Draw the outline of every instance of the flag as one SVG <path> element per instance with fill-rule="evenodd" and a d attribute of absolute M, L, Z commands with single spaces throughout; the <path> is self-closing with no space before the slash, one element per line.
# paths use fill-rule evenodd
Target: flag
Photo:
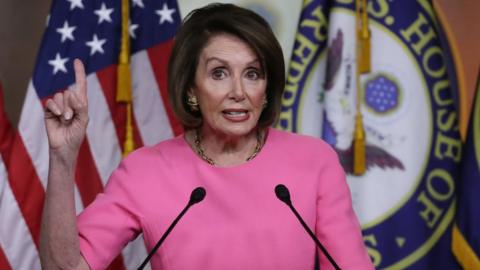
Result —
<path fill-rule="evenodd" d="M 19 133 L 15 131 L 9 122 L 3 109 L 3 95 L 0 99 L 0 216 L 0 269 L 39 269 L 39 261 L 38 252 L 40 224 L 44 198 L 45 194 L 38 177 L 34 169 L 32 161 L 26 150 L 25 145 Z"/>
<path fill-rule="evenodd" d="M 282 129 L 321 137 L 335 149 L 347 175 L 347 180 L 351 191 L 354 209 L 360 221 L 367 251 L 377 269 L 459 269 L 451 250 L 451 229 L 455 211 L 455 187 L 461 155 L 461 142 L 458 130 L 458 119 L 444 57 L 444 49 L 440 44 L 438 26 L 429 0 L 416 1 L 304 0 L 291 59 L 278 127 Z M 357 161 L 353 160 L 357 151 L 352 142 L 358 138 L 363 145 L 364 171 L 356 171 Z"/>
<path fill-rule="evenodd" d="M 17 228 L 18 224 L 10 224 L 15 226 L 8 228 L 9 224 L 6 223 L 6 217 L 10 216 L 21 215 L 17 203 L 14 198 L 10 184 L 8 181 L 8 173 L 6 163 L 4 162 L 5 158 L 10 156 L 12 148 L 11 146 L 14 140 L 15 132 L 4 110 L 3 93 L 2 85 L 0 83 L 0 229 L 0 269 L 4 269 L 8 270 L 12 269 L 7 259 L 7 255 L 10 251 L 9 247 L 13 244 L 10 236 L 9 238 L 9 230 Z M 22 221 L 22 219 L 18 219 L 17 221 Z"/>
<path fill-rule="evenodd" d="M 75 187 L 76 208 L 78 212 L 88 205 L 103 188 L 109 176 L 121 160 L 128 127 L 133 127 L 132 137 L 136 147 L 151 145 L 180 133 L 182 128 L 174 118 L 167 101 L 167 90 L 166 69 L 174 35 L 180 23 L 179 9 L 176 0 L 141 0 L 123 1 L 130 10 L 122 17 L 122 1 L 107 0 L 99 1 L 69 0 L 53 0 L 46 27 L 20 117 L 17 143 L 19 147 L 6 163 L 11 192 L 18 203 L 18 215 L 7 218 L 0 216 L 1 228 L 13 240 L 7 247 L 3 246 L 3 234 L 1 242 L 6 259 L 13 269 L 40 269 L 38 257 L 38 242 L 42 207 L 47 183 L 48 161 L 48 146 L 43 117 L 43 103 L 58 92 L 66 90 L 74 84 L 73 59 L 80 58 L 86 66 L 90 119 L 85 140 L 81 146 L 76 168 Z M 111 264 L 111 269 L 136 269 L 146 255 L 146 249 L 140 236 L 123 250 L 121 255 Z M 129 122 L 128 103 L 116 101 L 118 63 L 124 60 L 131 71 L 132 116 Z M 122 19 L 127 28 L 123 28 L 130 47 L 126 52 L 127 57 L 119 60 L 125 39 L 122 40 Z M 5 228 L 16 228 L 15 224 L 21 220 L 23 233 L 11 234 Z M 10 171 L 10 166 L 19 170 Z"/>
<path fill-rule="evenodd" d="M 455 224 L 453 230 L 453 241 L 452 245 L 454 254 L 464 269 L 469 270 L 480 269 L 480 200 L 477 198 L 480 193 L 480 75 L 477 83 L 476 96 L 470 116 L 470 123 L 463 153 L 460 180 L 457 186 L 457 192 L 458 200 Z"/>

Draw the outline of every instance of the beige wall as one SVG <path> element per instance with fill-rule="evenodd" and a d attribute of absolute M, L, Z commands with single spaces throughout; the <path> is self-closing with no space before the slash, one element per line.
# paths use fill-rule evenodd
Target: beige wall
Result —
<path fill-rule="evenodd" d="M 17 124 L 24 97 L 33 68 L 50 5 L 52 0 L 33 0 L 29 1 L 9 0 L 0 0 L 0 80 L 4 88 L 6 111 L 13 123 Z M 480 7 L 480 0 L 435 0 L 436 10 L 445 14 L 445 20 L 450 26 L 450 34 L 459 50 L 460 68 L 464 70 L 465 77 L 461 78 L 463 86 L 472 94 L 480 65 L 480 21 L 476 17 Z M 298 15 L 286 26 L 284 35 L 279 35 L 283 47 L 288 58 L 293 41 L 290 26 L 296 24 Z M 467 116 L 472 99 L 471 94 L 462 98 L 462 114 Z M 283 3 L 271 0 L 265 0 L 265 4 L 278 3 L 283 7 L 287 3 L 295 7 L 291 13 L 298 14 L 300 4 L 292 4 L 287 0 Z M 184 13 L 191 9 L 191 0 L 179 0 L 180 7 Z M 247 0 L 229 1 L 230 2 L 252 2 Z M 207 0 L 196 0 L 193 2 L 207 2 Z"/>
<path fill-rule="evenodd" d="M 4 89 L 5 103 L 6 111 L 13 123 L 17 123 L 24 97 L 32 71 L 37 52 L 40 45 L 40 40 L 44 29 L 47 16 L 50 8 L 51 0 L 33 0 L 29 1 L 7 0 L 0 0 L 0 80 Z"/>

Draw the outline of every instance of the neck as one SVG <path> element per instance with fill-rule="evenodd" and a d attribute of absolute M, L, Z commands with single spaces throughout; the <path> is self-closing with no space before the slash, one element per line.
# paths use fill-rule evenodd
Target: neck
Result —
<path fill-rule="evenodd" d="M 262 144 L 262 135 L 256 128 L 246 135 L 240 136 L 231 136 L 202 128 L 202 129 L 192 131 L 193 138 L 192 145 L 196 152 L 200 149 L 204 155 L 200 154 L 199 155 L 208 162 L 218 166 L 232 166 L 241 164 L 255 156 Z M 194 143 L 198 135 L 199 146 Z"/>

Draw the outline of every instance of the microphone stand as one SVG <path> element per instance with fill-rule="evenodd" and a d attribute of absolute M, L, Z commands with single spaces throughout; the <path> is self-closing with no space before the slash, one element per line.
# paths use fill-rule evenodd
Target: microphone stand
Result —
<path fill-rule="evenodd" d="M 302 225 L 307 232 L 324 254 L 336 270 L 340 270 L 339 266 L 338 266 L 334 260 L 315 235 L 307 225 L 299 214 L 294 207 L 292 203 L 290 198 L 290 194 L 288 190 L 285 186 L 280 184 L 275 187 L 275 192 L 278 198 L 290 207 L 290 208 Z"/>
<path fill-rule="evenodd" d="M 142 263 L 142 264 L 136 269 L 141 270 L 144 268 L 151 258 L 155 253 L 178 222 L 193 204 L 195 204 L 203 200 L 206 194 L 205 189 L 201 187 L 196 187 L 198 188 L 194 189 L 190 197 L 190 199 L 188 203 L 185 207 L 172 223 L 167 230 L 156 244 Z"/>

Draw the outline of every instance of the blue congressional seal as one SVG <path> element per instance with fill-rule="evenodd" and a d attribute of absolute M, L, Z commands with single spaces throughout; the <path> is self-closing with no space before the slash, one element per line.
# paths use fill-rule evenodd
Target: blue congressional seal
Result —
<path fill-rule="evenodd" d="M 278 128 L 321 137 L 334 147 L 346 172 L 356 213 L 361 222 L 366 246 L 376 267 L 384 269 L 403 269 L 416 265 L 416 269 L 426 268 L 421 260 L 440 243 L 440 239 L 447 231 L 453 220 L 455 205 L 454 195 L 456 174 L 461 155 L 461 144 L 458 128 L 458 116 L 456 111 L 441 47 L 430 5 L 425 1 L 369 1 L 368 12 L 370 18 L 372 71 L 360 77 L 360 92 L 356 86 L 356 53 L 355 2 L 351 0 L 333 1 L 305 1 L 292 56 Z M 366 135 L 366 174 L 355 177 L 352 173 L 352 143 L 357 100 L 360 101 Z"/>

